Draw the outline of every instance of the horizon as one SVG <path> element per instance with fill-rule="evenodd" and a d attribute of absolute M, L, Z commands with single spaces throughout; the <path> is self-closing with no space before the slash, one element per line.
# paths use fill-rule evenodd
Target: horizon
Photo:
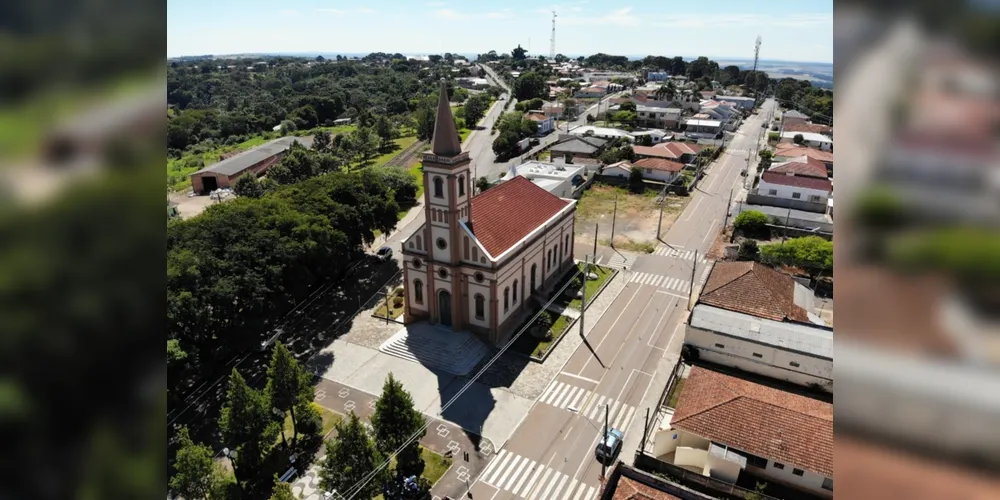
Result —
<path fill-rule="evenodd" d="M 714 59 L 753 59 L 755 37 L 762 36 L 761 60 L 788 62 L 832 64 L 832 0 L 802 3 L 791 0 L 755 1 L 717 0 L 708 8 L 686 3 L 666 7 L 651 0 L 638 0 L 612 7 L 588 0 L 576 0 L 556 5 L 539 4 L 530 0 L 486 1 L 471 5 L 439 1 L 370 0 L 363 8 L 325 0 L 291 0 L 278 4 L 258 0 L 202 2 L 191 0 L 169 0 L 167 12 L 167 58 L 209 55 L 338 53 L 345 54 L 381 52 L 395 53 L 405 46 L 410 54 L 483 53 L 492 50 L 507 52 L 519 45 L 532 54 L 549 54 L 552 19 L 552 11 L 556 11 L 556 53 L 588 55 L 597 53 L 634 55 L 638 58 L 650 53 L 697 54 L 728 54 Z M 455 51 L 453 45 L 463 45 L 462 52 Z"/>

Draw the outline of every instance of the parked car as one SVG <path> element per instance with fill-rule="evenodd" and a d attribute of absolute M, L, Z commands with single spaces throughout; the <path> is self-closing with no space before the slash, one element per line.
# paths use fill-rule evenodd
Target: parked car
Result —
<path fill-rule="evenodd" d="M 383 246 L 378 250 L 376 254 L 379 259 L 383 261 L 387 261 L 391 259 L 393 255 L 393 252 L 391 248 L 387 246 Z"/>
<path fill-rule="evenodd" d="M 623 439 L 623 435 L 622 431 L 613 428 L 609 428 L 603 440 L 598 443 L 595 452 L 596 457 L 601 463 L 609 464 L 615 460 L 621 450 Z"/>

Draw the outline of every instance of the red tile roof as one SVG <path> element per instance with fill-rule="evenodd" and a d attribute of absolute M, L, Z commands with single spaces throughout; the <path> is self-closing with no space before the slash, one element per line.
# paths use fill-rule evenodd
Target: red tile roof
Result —
<path fill-rule="evenodd" d="M 694 366 L 684 384 L 671 422 L 672 426 L 718 443 L 790 466 L 809 470 L 833 478 L 833 405 L 828 403 Z"/>
<path fill-rule="evenodd" d="M 809 322 L 807 311 L 794 303 L 795 282 L 790 276 L 765 265 L 754 262 L 726 262 L 720 261 L 715 264 L 697 302 L 712 306 L 776 321 L 789 321 Z"/>
<path fill-rule="evenodd" d="M 660 148 L 653 146 L 633 146 L 632 148 L 636 155 L 648 157 L 663 158 L 677 158 L 674 154 L 664 148 Z"/>
<path fill-rule="evenodd" d="M 624 476 L 620 476 L 611 500 L 680 500 L 680 498 Z"/>
<path fill-rule="evenodd" d="M 824 179 L 828 179 L 828 172 L 826 166 L 822 161 L 804 155 L 801 157 L 797 158 L 773 165 L 766 171 L 783 174 L 790 173 L 801 176 L 812 177 Z"/>
<path fill-rule="evenodd" d="M 518 176 L 476 196 L 471 200 L 471 229 L 476 238 L 493 257 L 497 257 L 554 216 L 570 203 L 537 186 L 525 177 Z"/>
<path fill-rule="evenodd" d="M 679 157 L 684 154 L 698 154 L 703 148 L 697 144 L 677 142 L 668 142 L 657 145 L 657 147 L 662 147 L 675 154 L 675 157 Z"/>
<path fill-rule="evenodd" d="M 774 156 L 791 157 L 807 156 L 822 161 L 832 163 L 834 159 L 833 153 L 803 146 L 798 146 L 791 143 L 779 143 L 774 152 Z"/>
<path fill-rule="evenodd" d="M 830 126 L 821 124 L 807 123 L 789 123 L 791 124 L 786 124 L 783 130 L 786 132 L 809 132 L 825 134 L 832 134 L 833 130 Z"/>
<path fill-rule="evenodd" d="M 536 121 L 543 121 L 548 120 L 551 118 L 543 113 L 528 113 L 526 117 L 531 120 Z"/>
<path fill-rule="evenodd" d="M 765 171 L 761 176 L 761 181 L 773 184 L 819 190 L 828 191 L 832 191 L 832 182 L 827 179 L 823 179 L 798 175 L 788 175 L 784 173 L 780 173 Z"/>
<path fill-rule="evenodd" d="M 683 168 L 685 164 L 678 162 L 663 158 L 642 158 L 632 164 L 636 167 L 671 172 L 680 172 Z"/>

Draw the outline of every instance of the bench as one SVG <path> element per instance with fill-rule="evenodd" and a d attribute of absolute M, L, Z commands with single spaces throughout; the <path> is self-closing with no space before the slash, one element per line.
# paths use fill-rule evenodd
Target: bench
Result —
<path fill-rule="evenodd" d="M 287 470 L 281 477 L 280 475 L 279 481 L 283 482 L 287 482 L 296 474 L 297 470 L 296 468 L 292 467 Z"/>

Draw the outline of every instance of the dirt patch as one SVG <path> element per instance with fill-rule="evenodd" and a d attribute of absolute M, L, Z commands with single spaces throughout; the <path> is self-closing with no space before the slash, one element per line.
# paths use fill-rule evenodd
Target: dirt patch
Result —
<path fill-rule="evenodd" d="M 610 241 L 612 233 L 612 218 L 614 215 L 614 233 L 616 246 L 620 240 L 625 244 L 652 244 L 655 248 L 660 210 L 659 191 L 650 189 L 641 194 L 633 194 L 626 189 L 595 182 L 582 196 L 577 208 L 577 243 L 583 245 L 594 245 L 595 231 L 598 242 L 605 245 Z M 670 194 L 666 198 L 663 208 L 663 216 L 659 234 L 664 234 L 684 209 L 690 198 Z M 615 208 L 615 200 L 617 196 L 617 212 Z"/>
<path fill-rule="evenodd" d="M 179 216 L 183 219 L 188 219 L 197 215 L 204 211 L 208 207 L 221 201 L 212 198 L 208 195 L 189 196 L 192 191 L 188 190 L 184 192 L 173 192 L 168 195 L 168 199 L 176 204 Z M 223 202 L 236 197 L 228 196 L 222 199 Z"/>

